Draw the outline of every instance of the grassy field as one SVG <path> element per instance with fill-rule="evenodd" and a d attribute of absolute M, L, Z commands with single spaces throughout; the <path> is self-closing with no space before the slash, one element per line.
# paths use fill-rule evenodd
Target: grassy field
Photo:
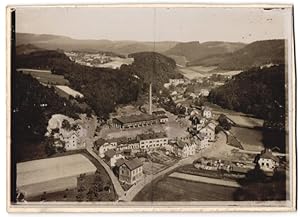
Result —
<path fill-rule="evenodd" d="M 153 182 L 148 185 L 140 192 L 137 195 L 134 199 L 134 201 L 229 201 L 233 200 L 233 194 L 236 190 L 235 188 L 219 186 L 209 184 L 199 183 L 183 180 L 176 179 L 167 177 L 164 177 L 163 179 Z"/>
<path fill-rule="evenodd" d="M 104 64 L 100 64 L 96 66 L 98 67 L 107 68 L 112 68 L 114 69 L 119 68 L 124 64 L 128 65 L 132 64 L 133 60 L 134 62 L 133 58 L 125 58 L 115 57 L 111 57 L 112 61 Z"/>
<path fill-rule="evenodd" d="M 211 74 L 212 71 L 218 67 L 212 66 L 208 67 L 204 66 L 192 66 L 188 68 L 194 71 L 198 72 L 202 74 Z"/>
<path fill-rule="evenodd" d="M 56 75 L 51 73 L 51 71 L 43 70 L 38 70 L 24 69 L 20 69 L 23 73 L 24 74 L 28 74 L 35 78 L 39 81 L 46 84 L 51 83 L 49 84 L 64 85 L 69 85 L 69 81 L 64 78 L 64 76 L 60 75 Z"/>
<path fill-rule="evenodd" d="M 208 77 L 212 75 L 213 74 L 227 75 L 232 76 L 239 74 L 241 71 L 234 71 L 218 70 L 217 67 L 213 66 L 208 67 L 204 66 L 192 66 L 188 67 L 180 67 L 178 68 L 181 73 L 187 78 L 190 79 L 194 79 Z"/>
<path fill-rule="evenodd" d="M 85 151 L 81 150 L 75 150 L 77 151 L 72 151 L 64 153 L 57 154 L 54 156 L 62 156 L 80 153 L 86 157 L 96 166 L 97 170 L 97 174 L 76 179 L 78 184 L 76 189 L 67 189 L 63 191 L 50 193 L 43 195 L 35 197 L 29 199 L 29 201 L 40 201 L 43 196 L 46 201 L 106 201 L 113 201 L 117 198 L 114 188 L 108 175 L 105 170 L 98 161 Z M 95 186 L 101 182 L 99 190 L 94 190 Z M 94 194 L 89 194 L 90 189 Z"/>
<path fill-rule="evenodd" d="M 261 151 L 264 147 L 264 145 L 262 141 L 263 139 L 262 131 L 260 130 L 246 128 L 238 127 L 232 127 L 230 131 L 241 143 L 241 144 L 245 150 L 254 151 Z"/>
<path fill-rule="evenodd" d="M 256 118 L 245 116 L 229 114 L 226 114 L 226 116 L 239 126 L 252 128 L 257 127 L 262 127 L 264 122 L 264 120 Z"/>
<path fill-rule="evenodd" d="M 152 162 L 148 161 L 149 162 L 144 162 L 143 165 L 143 170 L 146 175 L 156 174 L 157 173 L 164 169 L 166 166 L 162 164 Z"/>

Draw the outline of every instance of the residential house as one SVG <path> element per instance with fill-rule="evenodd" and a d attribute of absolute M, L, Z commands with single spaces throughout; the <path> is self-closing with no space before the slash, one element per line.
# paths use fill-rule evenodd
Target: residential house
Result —
<path fill-rule="evenodd" d="M 159 122 L 162 124 L 164 124 L 168 122 L 168 116 L 164 115 L 159 117 Z"/>
<path fill-rule="evenodd" d="M 272 149 L 266 149 L 262 151 L 258 161 L 259 168 L 266 172 L 273 172 L 275 168 L 279 166 L 279 158 L 276 156 L 274 156 L 271 150 Z"/>
<path fill-rule="evenodd" d="M 209 145 L 208 137 L 199 135 L 198 137 L 197 135 L 196 144 L 196 152 L 200 152 L 201 150 L 206 149 Z"/>
<path fill-rule="evenodd" d="M 143 163 L 137 158 L 130 160 L 118 160 L 117 165 L 119 168 L 119 180 L 121 183 L 125 183 L 129 185 L 133 185 L 134 184 L 143 178 Z"/>
<path fill-rule="evenodd" d="M 114 150 L 111 149 L 105 152 L 105 158 L 111 168 L 115 167 L 116 165 L 117 160 L 122 159 L 124 159 L 124 156 L 123 155 L 119 153 Z"/>
<path fill-rule="evenodd" d="M 198 95 L 206 97 L 209 95 L 209 90 L 207 89 L 201 89 L 200 92 L 200 94 Z"/>
<path fill-rule="evenodd" d="M 116 149 L 117 147 L 117 141 L 114 139 L 105 140 L 101 138 L 99 139 L 95 142 L 95 146 L 97 150 L 98 148 L 98 153 L 101 158 L 104 158 L 105 156 L 105 152 L 112 149 Z"/>
<path fill-rule="evenodd" d="M 203 127 L 200 131 L 200 135 L 204 137 L 207 137 L 208 141 L 215 141 L 216 137 L 215 136 L 215 126 L 216 128 L 215 124 L 211 123 L 208 123 L 207 125 Z"/>
<path fill-rule="evenodd" d="M 202 115 L 203 117 L 208 119 L 212 118 L 212 112 L 209 108 L 205 107 L 202 111 Z"/>
<path fill-rule="evenodd" d="M 67 133 L 64 133 L 64 135 L 61 135 L 60 139 L 65 142 L 65 147 L 66 151 L 82 149 L 86 148 L 85 147 L 85 143 L 80 140 L 79 133 L 78 131 L 71 131 Z"/>
<path fill-rule="evenodd" d="M 174 146 L 173 150 L 175 154 L 176 155 L 182 158 L 185 158 L 192 155 L 195 155 L 196 151 L 196 147 L 195 143 L 190 143 L 179 140 L 172 145 Z"/>

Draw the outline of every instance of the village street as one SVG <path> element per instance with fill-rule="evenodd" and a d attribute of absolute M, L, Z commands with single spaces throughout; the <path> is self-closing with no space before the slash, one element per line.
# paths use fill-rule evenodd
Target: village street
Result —
<path fill-rule="evenodd" d="M 111 180 L 117 195 L 118 195 L 119 198 L 124 195 L 125 192 L 122 187 L 118 179 L 114 174 L 110 167 L 95 153 L 91 147 L 87 147 L 87 149 L 86 149 L 89 153 L 90 154 L 101 164 L 108 174 Z"/>
<path fill-rule="evenodd" d="M 185 165 L 194 163 L 193 162 L 193 161 L 201 157 L 211 153 L 220 151 L 222 152 L 225 150 L 221 147 L 226 145 L 226 135 L 222 132 L 221 131 L 218 135 L 218 139 L 207 148 L 194 155 L 180 160 L 176 163 L 170 167 L 167 168 L 153 175 L 149 175 L 145 176 L 142 180 L 130 188 L 123 197 L 120 198 L 120 200 L 125 201 L 132 201 L 133 199 L 137 194 L 139 192 L 148 184 L 149 184 L 154 180 L 165 175 L 166 174 L 179 167 Z"/>
<path fill-rule="evenodd" d="M 225 152 L 230 151 L 226 147 L 226 136 L 224 132 L 220 132 L 217 136 L 216 142 L 210 144 L 209 147 L 202 150 L 198 153 L 194 155 L 180 160 L 173 165 L 155 174 L 145 175 L 143 179 L 134 185 L 126 192 L 125 192 L 120 183 L 118 179 L 114 174 L 110 167 L 94 152 L 91 145 L 93 143 L 88 143 L 87 150 L 103 167 L 107 172 L 111 179 L 115 190 L 118 196 L 120 201 L 132 201 L 135 196 L 148 184 L 149 184 L 154 180 L 165 175 L 175 169 L 181 166 L 194 163 L 192 162 L 202 156 L 210 157 L 208 156 L 223 156 Z"/>

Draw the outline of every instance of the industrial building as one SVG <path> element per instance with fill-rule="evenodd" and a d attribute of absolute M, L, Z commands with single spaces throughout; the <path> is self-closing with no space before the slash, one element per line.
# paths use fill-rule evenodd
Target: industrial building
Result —
<path fill-rule="evenodd" d="M 139 114 L 141 115 L 136 115 L 117 117 L 113 118 L 112 123 L 113 126 L 117 128 L 123 129 L 134 128 L 149 126 L 156 124 L 159 124 L 159 119 L 157 116 L 148 114 Z"/>

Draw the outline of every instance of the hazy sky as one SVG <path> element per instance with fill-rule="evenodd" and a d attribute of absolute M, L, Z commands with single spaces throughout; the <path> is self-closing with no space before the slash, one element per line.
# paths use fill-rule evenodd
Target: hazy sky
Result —
<path fill-rule="evenodd" d="M 104 8 L 100 7 L 96 8 L 83 7 L 79 8 L 74 7 L 72 8 L 31 8 L 19 7 L 16 13 L 16 32 L 63 35 L 78 39 L 98 39 L 121 40 L 158 41 L 228 41 L 251 42 L 257 40 L 284 38 L 288 38 L 286 23 L 290 21 L 291 17 L 291 9 L 283 9 L 265 10 L 257 8 Z"/>

